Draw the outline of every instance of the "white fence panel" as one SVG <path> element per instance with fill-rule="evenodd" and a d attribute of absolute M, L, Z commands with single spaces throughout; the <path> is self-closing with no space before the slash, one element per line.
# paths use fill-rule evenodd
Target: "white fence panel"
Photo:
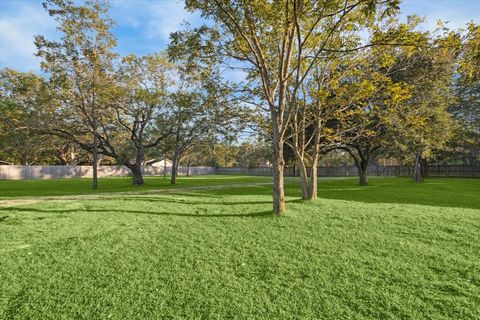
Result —
<path fill-rule="evenodd" d="M 92 166 L 22 166 L 0 165 L 0 180 L 43 179 L 68 178 L 85 178 L 92 177 Z M 178 172 L 179 176 L 190 175 L 201 175 L 216 174 L 262 176 L 273 176 L 272 168 L 225 168 L 203 167 L 179 167 Z M 480 167 L 456 165 L 428 165 L 427 176 L 452 177 L 480 177 Z M 372 165 L 368 167 L 368 176 L 412 176 L 414 169 L 410 166 L 380 166 Z M 358 172 L 356 166 L 346 166 L 342 167 L 318 167 L 318 176 L 327 177 L 357 176 Z M 99 177 L 117 177 L 130 175 L 130 170 L 124 166 L 99 166 L 98 171 Z M 159 176 L 163 175 L 164 167 L 147 166 L 141 169 L 145 176 Z M 285 168 L 285 176 L 298 176 L 298 171 L 291 167 Z M 171 167 L 167 167 L 167 175 L 171 175 Z"/>
<path fill-rule="evenodd" d="M 93 171 L 91 166 L 22 166 L 0 165 L 0 180 L 44 179 L 69 178 L 88 178 L 93 176 Z M 124 166 L 98 166 L 98 177 L 118 177 L 130 175 L 130 170 Z M 211 174 L 215 174 L 215 168 L 209 167 L 191 167 L 187 169 L 187 167 L 179 167 L 179 175 L 186 175 L 188 170 L 189 175 Z M 157 167 L 149 166 L 141 169 L 145 176 L 159 175 L 163 175 L 164 167 Z M 171 174 L 171 167 L 167 167 L 167 174 Z"/>

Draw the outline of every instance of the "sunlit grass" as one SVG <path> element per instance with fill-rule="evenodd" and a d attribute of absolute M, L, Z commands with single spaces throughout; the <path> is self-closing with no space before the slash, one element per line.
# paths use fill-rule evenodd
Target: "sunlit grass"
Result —
<path fill-rule="evenodd" d="M 287 214 L 280 219 L 271 214 L 271 185 L 261 185 L 205 190 L 179 190 L 174 193 L 119 194 L 97 199 L 48 200 L 21 206 L 0 207 L 0 319 L 199 319 L 259 318 L 268 319 L 387 319 L 479 319 L 480 313 L 480 181 L 472 179 L 431 179 L 421 186 L 402 178 L 372 178 L 370 187 L 356 187 L 357 180 L 353 179 L 321 179 L 318 201 L 305 203 L 299 200 L 298 180 L 287 179 Z M 43 182 L 43 188 L 35 187 L 32 192 L 20 187 L 10 193 L 11 197 L 38 195 L 84 193 L 84 189 L 68 188 L 70 180 Z M 235 183 L 263 183 L 270 178 L 200 177 L 180 180 L 183 186 Z M 128 180 L 114 179 L 115 191 L 131 190 Z M 146 190 L 153 184 L 168 187 L 152 180 L 147 182 Z M 104 187 L 110 182 L 101 180 Z"/>

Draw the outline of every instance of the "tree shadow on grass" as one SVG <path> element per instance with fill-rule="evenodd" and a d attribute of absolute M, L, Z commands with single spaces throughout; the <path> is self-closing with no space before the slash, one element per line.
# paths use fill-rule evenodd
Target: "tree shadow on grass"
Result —
<path fill-rule="evenodd" d="M 406 179 L 386 178 L 388 179 L 371 179 L 369 186 L 355 186 L 353 181 L 348 181 L 343 185 L 334 187 L 328 184 L 320 187 L 318 193 L 319 198 L 331 199 L 355 201 L 369 203 L 383 203 L 406 204 L 424 205 L 440 207 L 450 207 L 461 208 L 480 209 L 480 181 L 476 182 L 466 178 L 463 185 L 461 180 L 450 180 L 431 178 L 421 184 L 416 183 L 410 179 Z"/>
<path fill-rule="evenodd" d="M 429 178 L 424 184 L 417 184 L 407 178 L 397 178 L 393 177 L 383 178 L 372 177 L 370 181 L 370 185 L 365 187 L 359 186 L 356 178 L 338 179 L 320 179 L 318 192 L 319 202 L 323 199 L 354 201 L 368 203 L 386 203 L 427 205 L 441 207 L 450 207 L 480 209 L 480 179 L 465 179 Z M 110 200 L 119 199 L 129 201 L 142 201 L 161 204 L 163 202 L 189 206 L 188 211 L 196 205 L 220 205 L 230 206 L 271 204 L 272 186 L 268 185 L 233 186 L 220 189 L 198 190 L 191 192 L 173 192 L 148 195 L 129 195 L 123 198 L 119 196 L 105 197 Z M 286 203 L 300 202 L 300 192 L 298 179 L 289 178 L 285 186 L 286 195 L 290 198 Z M 263 196 L 259 200 L 256 196 Z M 195 217 L 200 216 L 194 213 Z"/>
<path fill-rule="evenodd" d="M 59 214 L 90 213 L 119 213 L 142 214 L 164 216 L 189 217 L 200 218 L 222 218 L 226 217 L 247 218 L 263 218 L 274 217 L 273 211 L 271 210 L 258 211 L 249 213 L 217 213 L 211 214 L 207 212 L 193 213 L 181 213 L 158 211 L 125 210 L 118 210 L 114 209 L 110 210 L 104 209 L 96 209 L 92 208 L 88 209 L 76 209 L 54 210 L 19 207 L 10 207 L 8 208 L 0 208 L 0 211 L 12 211 L 29 212 L 40 213 Z"/>
<path fill-rule="evenodd" d="M 480 209 L 480 179 L 428 178 L 423 184 L 418 184 L 408 178 L 400 178 L 392 177 L 382 178 L 372 177 L 368 186 L 359 186 L 357 178 L 337 179 L 319 179 L 318 190 L 318 198 L 323 199 L 342 200 L 369 203 L 384 203 L 425 205 L 441 207 L 450 207 Z M 272 186 L 256 186 L 245 188 L 233 188 L 221 190 L 204 190 L 201 194 L 238 196 L 259 195 L 272 195 Z M 300 198 L 299 180 L 291 179 L 285 184 L 285 192 L 287 196 Z"/>
<path fill-rule="evenodd" d="M 225 201 L 221 198 L 217 201 L 195 201 L 187 200 L 183 198 L 172 198 L 150 197 L 143 197 L 134 199 L 136 200 L 154 203 L 172 203 L 188 205 L 213 205 L 211 204 L 220 205 L 226 205 L 230 206 L 243 205 L 247 204 L 249 205 L 270 204 L 273 202 L 271 201 Z M 190 195 L 181 195 L 186 198 L 190 197 Z"/>

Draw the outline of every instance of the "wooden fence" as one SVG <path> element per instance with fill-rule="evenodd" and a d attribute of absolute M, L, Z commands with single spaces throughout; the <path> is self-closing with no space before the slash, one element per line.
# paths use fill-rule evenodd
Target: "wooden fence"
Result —
<path fill-rule="evenodd" d="M 427 176 L 452 177 L 480 177 L 480 166 L 446 165 L 429 165 L 427 169 Z M 413 176 L 413 166 L 384 166 L 370 165 L 368 168 L 368 174 L 371 176 Z M 358 176 L 358 171 L 356 166 L 345 166 L 341 167 L 319 167 L 317 175 L 321 177 L 339 177 Z M 272 176 L 273 172 L 272 168 L 216 168 L 216 174 L 234 174 L 243 175 L 266 176 Z M 285 176 L 298 176 L 298 170 L 296 170 L 292 167 L 287 167 L 285 170 Z"/>
<path fill-rule="evenodd" d="M 427 165 L 427 176 L 450 177 L 480 177 L 480 166 L 447 165 Z M 370 165 L 368 168 L 368 176 L 413 176 L 413 166 L 384 166 Z M 356 166 L 348 166 L 346 167 L 320 167 L 318 171 L 318 176 L 358 176 L 358 171 Z"/>

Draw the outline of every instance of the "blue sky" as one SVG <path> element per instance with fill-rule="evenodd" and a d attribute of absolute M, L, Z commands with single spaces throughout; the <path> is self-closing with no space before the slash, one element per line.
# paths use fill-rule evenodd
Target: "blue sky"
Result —
<path fill-rule="evenodd" d="M 145 54 L 161 50 L 167 46 L 169 33 L 181 28 L 182 22 L 187 21 L 194 25 L 201 23 L 199 15 L 186 12 L 183 8 L 183 1 L 173 0 L 111 0 L 111 15 L 117 22 L 114 33 L 118 41 L 118 51 L 123 55 L 130 53 Z M 35 48 L 33 44 L 33 38 L 35 34 L 41 34 L 49 38 L 54 38 L 56 33 L 54 22 L 43 9 L 41 0 L 0 0 L 0 69 L 7 66 L 22 71 L 40 71 L 39 62 L 34 56 Z M 404 0 L 401 5 L 402 15 L 418 14 L 427 18 L 425 28 L 431 29 L 435 27 L 437 18 L 451 22 L 449 26 L 453 28 L 461 27 L 470 21 L 480 22 L 480 0 Z"/>

